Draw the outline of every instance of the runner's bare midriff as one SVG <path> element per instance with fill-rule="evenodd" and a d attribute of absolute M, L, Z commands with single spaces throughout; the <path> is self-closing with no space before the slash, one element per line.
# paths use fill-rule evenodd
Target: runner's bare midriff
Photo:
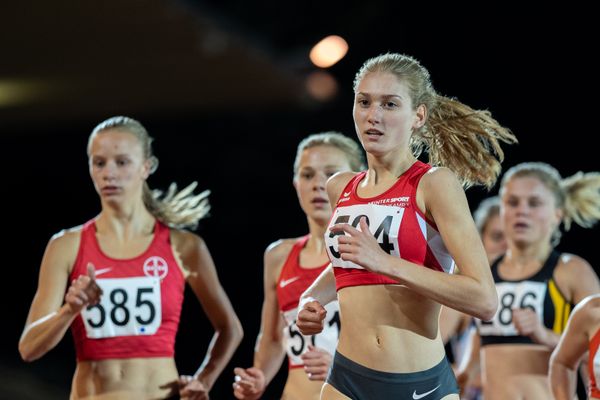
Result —
<path fill-rule="evenodd" d="M 551 398 L 551 394 L 548 379 L 548 368 L 551 351 L 547 346 L 533 344 L 491 344 L 482 347 L 482 364 L 485 368 L 481 371 L 485 387 L 486 399 L 493 400 L 500 400 L 508 398 L 530 399 Z"/>
<path fill-rule="evenodd" d="M 303 367 L 298 368 L 291 368 L 288 373 L 288 378 L 282 394 L 281 400 L 319 400 L 322 384 L 323 386 L 323 381 L 313 381 L 309 380 L 306 372 L 305 372 Z M 310 392 L 312 396 L 308 395 Z"/>
<path fill-rule="evenodd" d="M 493 344 L 482 347 L 482 352 L 485 359 L 486 366 L 490 373 L 488 379 L 494 381 L 502 381 L 502 379 L 512 375 L 533 374 L 547 375 L 548 371 L 549 360 L 551 353 L 550 349 L 545 346 L 534 344 Z"/>
<path fill-rule="evenodd" d="M 444 347 L 438 332 L 438 320 L 440 305 L 403 286 L 397 285 L 369 285 L 365 286 L 346 287 L 337 292 L 340 305 L 341 331 L 338 347 L 340 353 L 363 366 L 381 371 L 401 373 L 426 370 L 438 364 L 445 355 Z M 345 315 L 344 310 L 353 310 Z"/>
<path fill-rule="evenodd" d="M 74 376 L 71 400 L 97 399 L 106 400 L 114 400 L 135 398 L 140 399 L 164 399 L 178 392 L 177 384 L 178 374 L 174 360 L 170 357 L 149 358 L 113 359 L 94 361 L 82 361 L 78 362 L 76 371 Z"/>

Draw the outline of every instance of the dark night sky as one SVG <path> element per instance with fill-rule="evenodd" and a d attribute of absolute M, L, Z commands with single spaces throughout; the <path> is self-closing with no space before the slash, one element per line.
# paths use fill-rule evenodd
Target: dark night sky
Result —
<path fill-rule="evenodd" d="M 524 161 L 544 161 L 556 166 L 565 177 L 579 171 L 600 171 L 596 147 L 590 143 L 597 130 L 590 115 L 592 95 L 598 87 L 596 56 L 590 50 L 597 47 L 596 32 L 590 24 L 589 13 L 573 6 L 566 11 L 542 9 L 525 14 L 522 10 L 480 10 L 477 18 L 443 13 L 434 18 L 420 8 L 421 18 L 385 9 L 382 2 L 347 7 L 329 31 L 322 16 L 308 22 L 306 13 L 285 20 L 277 9 L 258 8 L 246 14 L 242 3 L 232 1 L 229 9 L 211 4 L 212 10 L 219 15 L 223 26 L 249 36 L 269 50 L 274 60 L 286 58 L 294 46 L 308 46 L 324 32 L 345 35 L 351 46 L 347 58 L 331 69 L 341 88 L 334 101 L 315 107 L 272 107 L 248 112 L 248 105 L 233 98 L 217 111 L 134 112 L 118 110 L 142 121 L 155 139 L 155 151 L 161 166 L 149 180 L 150 187 L 165 189 L 172 180 L 183 186 L 197 179 L 200 189 L 211 189 L 212 215 L 202 223 L 197 232 L 204 237 L 211 251 L 224 286 L 245 328 L 245 339 L 212 392 L 212 399 L 230 399 L 233 366 L 249 366 L 259 323 L 262 294 L 262 254 L 267 245 L 278 238 L 302 235 L 308 230 L 292 186 L 292 165 L 297 143 L 309 133 L 337 129 L 353 137 L 351 85 L 354 73 L 365 59 L 386 51 L 406 52 L 418 58 L 428 68 L 438 91 L 481 109 L 489 109 L 496 118 L 514 131 L 521 143 L 506 148 L 505 168 Z M 96 123 L 111 115 L 99 114 L 84 118 L 66 115 L 47 121 L 24 121 L 0 132 L 4 187 L 2 200 L 5 211 L 5 287 L 2 300 L 5 308 L 0 366 L 2 387 L 9 393 L 22 393 L 18 398 L 29 399 L 26 393 L 40 387 L 49 399 L 66 398 L 75 364 L 70 333 L 49 355 L 29 365 L 18 358 L 17 344 L 36 285 L 39 265 L 47 241 L 54 232 L 82 223 L 99 213 L 99 202 L 87 173 L 85 148 L 88 134 Z M 186 296 L 175 357 L 182 373 L 192 373 L 201 361 L 213 331 L 190 292 Z M 594 250 L 600 230 L 574 227 L 563 239 L 558 249 L 581 255 L 597 268 L 600 258 Z M 477 187 L 466 192 L 472 209 L 487 194 Z M 272 398 L 281 387 L 282 376 L 278 377 L 266 398 Z"/>

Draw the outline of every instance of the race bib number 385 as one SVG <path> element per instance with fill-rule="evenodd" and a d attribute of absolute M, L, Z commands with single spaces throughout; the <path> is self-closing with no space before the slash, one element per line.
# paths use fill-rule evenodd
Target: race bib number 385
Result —
<path fill-rule="evenodd" d="M 98 339 L 121 336 L 148 335 L 154 334 L 160 326 L 162 318 L 160 284 L 160 279 L 156 277 L 135 277 L 131 278 L 98 279 L 97 284 L 102 288 L 103 292 L 100 303 L 86 308 L 81 313 L 88 338 Z"/>

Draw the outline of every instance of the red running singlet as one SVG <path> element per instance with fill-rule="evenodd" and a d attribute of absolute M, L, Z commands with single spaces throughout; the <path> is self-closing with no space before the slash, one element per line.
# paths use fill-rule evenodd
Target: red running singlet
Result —
<path fill-rule="evenodd" d="M 416 203 L 416 192 L 419 181 L 426 172 L 430 170 L 431 166 L 417 160 L 409 169 L 402 174 L 394 185 L 380 195 L 369 198 L 361 198 L 357 193 L 357 188 L 362 179 L 366 176 L 366 172 L 359 173 L 347 184 L 337 202 L 329 227 L 338 223 L 348 223 L 357 228 L 361 217 L 366 217 L 369 228 L 383 250 L 390 254 L 434 270 L 452 273 L 456 264 L 447 250 L 435 225 L 419 209 Z M 351 286 L 382 284 L 398 284 L 399 282 L 383 275 L 370 272 L 353 262 L 341 260 L 338 250 L 337 236 L 344 232 L 333 233 L 328 229 L 325 235 L 327 250 L 335 272 L 337 290 Z"/>
<path fill-rule="evenodd" d="M 100 360 L 114 358 L 155 357 L 174 357 L 175 337 L 177 332 L 184 293 L 185 279 L 173 254 L 170 241 L 170 229 L 158 220 L 155 225 L 154 237 L 148 248 L 140 255 L 130 259 L 113 259 L 102 252 L 96 237 L 95 220 L 90 220 L 83 226 L 78 254 L 70 276 L 71 280 L 87 273 L 87 266 L 89 262 L 95 266 L 97 283 L 103 290 L 100 304 L 83 309 L 71 326 L 78 360 Z"/>

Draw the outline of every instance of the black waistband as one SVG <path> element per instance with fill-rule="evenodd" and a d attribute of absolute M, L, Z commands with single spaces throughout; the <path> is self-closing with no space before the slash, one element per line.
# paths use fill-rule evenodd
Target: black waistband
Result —
<path fill-rule="evenodd" d="M 490 335 L 488 336 L 484 334 L 481 338 L 481 346 L 489 345 L 494 344 L 533 344 L 531 338 L 523 336 L 508 336 Z"/>

